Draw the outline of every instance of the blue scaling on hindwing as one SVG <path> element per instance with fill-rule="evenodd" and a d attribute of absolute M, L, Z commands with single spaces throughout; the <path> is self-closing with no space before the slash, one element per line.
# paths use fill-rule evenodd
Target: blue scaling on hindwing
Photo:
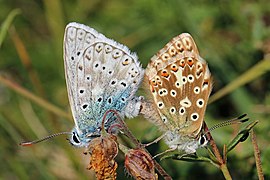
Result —
<path fill-rule="evenodd" d="M 124 118 L 124 116 L 132 117 L 138 114 L 140 106 L 140 98 L 134 96 L 142 79 L 144 72 L 139 63 L 137 56 L 129 51 L 127 47 L 107 38 L 93 29 L 84 25 L 76 23 L 69 23 L 66 28 L 64 40 L 64 54 L 66 79 L 69 99 L 75 124 L 70 141 L 74 146 L 87 146 L 90 141 L 95 137 L 100 135 L 102 121 L 105 113 L 109 110 L 116 110 L 120 116 Z M 113 113 L 109 113 L 105 121 L 105 129 L 107 130 L 113 124 L 117 123 L 116 117 Z"/>

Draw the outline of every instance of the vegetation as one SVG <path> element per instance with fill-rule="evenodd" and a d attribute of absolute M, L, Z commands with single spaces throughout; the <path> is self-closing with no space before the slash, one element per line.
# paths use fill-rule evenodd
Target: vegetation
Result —
<path fill-rule="evenodd" d="M 82 153 L 84 149 L 78 149 L 71 147 L 65 138 L 61 137 L 27 148 L 17 146 L 21 141 L 40 138 L 53 133 L 71 130 L 74 125 L 71 115 L 66 89 L 62 53 L 62 46 L 64 30 L 67 23 L 74 21 L 91 26 L 108 37 L 128 46 L 132 51 L 137 53 L 145 68 L 150 58 L 173 37 L 184 32 L 190 33 L 196 41 L 202 57 L 207 60 L 211 72 L 214 78 L 214 87 L 206 113 L 205 119 L 208 126 L 236 117 L 246 112 L 251 121 L 259 120 L 252 134 L 252 140 L 256 138 L 261 154 L 262 168 L 266 179 L 270 177 L 270 123 L 269 119 L 270 107 L 270 73 L 270 4 L 267 0 L 251 1 L 217 1 L 147 0 L 135 0 L 131 1 L 119 0 L 108 1 L 88 0 L 46 0 L 42 1 L 2 0 L 0 4 L 1 9 L 0 16 L 1 27 L 0 32 L 0 134 L 1 138 L 0 155 L 0 179 L 95 179 L 95 173 L 86 169 L 90 158 Z M 175 179 L 223 179 L 223 175 L 219 169 L 207 162 L 187 162 L 178 160 L 164 159 L 159 164 Z M 228 154 L 227 167 L 233 179 L 258 179 L 253 147 L 250 136 L 246 141 L 239 144 Z M 141 117 L 125 120 L 131 132 L 143 143 L 149 143 L 160 135 L 158 129 Z M 223 144 L 228 144 L 247 124 L 224 127 L 213 131 L 212 135 L 222 153 Z M 119 179 L 129 179 L 124 170 L 124 155 L 119 153 L 116 159 L 118 166 L 117 172 Z M 146 148 L 153 156 L 167 149 L 165 143 L 161 141 Z M 200 149 L 197 154 L 206 155 L 206 149 Z M 123 143 L 129 146 L 127 138 L 123 138 Z M 138 93 L 144 95 L 144 90 L 140 89 Z"/>

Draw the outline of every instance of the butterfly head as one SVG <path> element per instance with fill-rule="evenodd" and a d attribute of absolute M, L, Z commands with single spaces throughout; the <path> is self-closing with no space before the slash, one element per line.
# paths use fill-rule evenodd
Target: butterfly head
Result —
<path fill-rule="evenodd" d="M 199 137 L 198 141 L 199 147 L 204 147 L 208 144 L 208 140 L 206 136 L 206 134 L 201 134 Z"/>
<path fill-rule="evenodd" d="M 74 128 L 71 133 L 71 135 L 69 139 L 70 144 L 76 147 L 87 147 L 91 141 L 93 139 L 97 137 L 100 137 L 100 133 L 97 133 L 97 130 L 96 133 L 84 133 L 80 131 L 77 130 L 77 128 Z"/>

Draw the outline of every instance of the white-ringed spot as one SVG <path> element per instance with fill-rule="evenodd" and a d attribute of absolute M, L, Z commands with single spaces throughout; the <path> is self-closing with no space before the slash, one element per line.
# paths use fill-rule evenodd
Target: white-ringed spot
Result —
<path fill-rule="evenodd" d="M 86 78 L 87 81 L 91 81 L 91 75 L 87 75 Z"/>
<path fill-rule="evenodd" d="M 187 83 L 187 78 L 188 77 L 184 76 L 182 78 L 182 83 L 185 84 Z"/>
<path fill-rule="evenodd" d="M 195 88 L 194 86 L 194 92 L 195 94 L 199 94 L 200 92 L 200 87 L 196 86 Z"/>
<path fill-rule="evenodd" d="M 98 43 L 95 47 L 95 49 L 99 54 L 100 50 L 101 52 L 104 46 L 102 43 Z"/>
<path fill-rule="evenodd" d="M 159 109 L 162 109 L 164 107 L 164 103 L 162 102 L 158 102 L 157 105 Z"/>
<path fill-rule="evenodd" d="M 108 45 L 105 45 L 105 52 L 106 54 L 110 53 L 113 49 L 112 46 Z"/>
<path fill-rule="evenodd" d="M 187 76 L 188 83 L 189 82 L 191 83 L 194 82 L 194 76 L 190 74 Z"/>
<path fill-rule="evenodd" d="M 182 115 L 184 115 L 186 111 L 184 107 L 181 107 L 179 110 L 179 114 Z"/>
<path fill-rule="evenodd" d="M 130 64 L 132 60 L 131 57 L 127 56 L 124 56 L 123 60 L 122 61 L 122 65 L 125 66 L 129 65 Z"/>
<path fill-rule="evenodd" d="M 176 112 L 176 108 L 175 107 L 171 107 L 170 109 L 170 113 L 173 114 L 177 113 Z"/>
<path fill-rule="evenodd" d="M 181 83 L 178 81 L 176 81 L 175 84 L 176 88 L 180 88 L 181 87 Z"/>
<path fill-rule="evenodd" d="M 171 90 L 170 93 L 170 94 L 172 97 L 176 97 L 177 93 L 175 90 Z"/>
<path fill-rule="evenodd" d="M 109 84 L 111 87 L 115 87 L 115 86 L 117 83 L 118 82 L 117 79 L 112 79 Z"/>
<path fill-rule="evenodd" d="M 166 117 L 164 116 L 161 117 L 161 118 L 164 123 L 167 123 L 168 121 Z"/>
<path fill-rule="evenodd" d="M 169 54 L 165 53 L 162 55 L 162 60 L 168 60 L 169 58 Z"/>
<path fill-rule="evenodd" d="M 113 52 L 112 56 L 115 60 L 116 59 L 122 56 L 123 52 L 117 49 L 113 50 L 112 54 Z"/>
<path fill-rule="evenodd" d="M 196 102 L 196 105 L 200 108 L 202 108 L 204 105 L 204 100 L 200 98 L 200 100 L 199 98 Z"/>
<path fill-rule="evenodd" d="M 108 75 L 111 76 L 113 75 L 114 71 L 110 69 L 108 69 L 107 72 Z"/>
<path fill-rule="evenodd" d="M 197 121 L 199 118 L 199 114 L 197 113 L 192 113 L 190 117 L 192 121 Z"/>
<path fill-rule="evenodd" d="M 79 94 L 83 94 L 85 91 L 84 87 L 83 89 L 82 87 L 79 91 Z"/>
<path fill-rule="evenodd" d="M 100 61 L 95 61 L 95 63 L 93 63 L 93 68 L 95 71 L 98 70 L 101 65 Z"/>
<path fill-rule="evenodd" d="M 86 103 L 81 106 L 82 110 L 86 110 L 86 108 L 87 108 L 89 104 L 87 103 Z"/>

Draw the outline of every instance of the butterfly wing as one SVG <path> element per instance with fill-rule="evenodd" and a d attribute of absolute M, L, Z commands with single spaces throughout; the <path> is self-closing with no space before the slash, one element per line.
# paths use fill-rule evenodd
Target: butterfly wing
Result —
<path fill-rule="evenodd" d="M 64 38 L 64 53 L 65 71 L 68 94 L 70 104 L 77 131 L 85 131 L 94 132 L 96 128 L 100 127 L 103 116 L 105 112 L 111 109 L 117 110 L 122 116 L 130 101 L 134 100 L 134 95 L 142 79 L 144 72 L 139 63 L 137 56 L 133 53 L 131 53 L 127 47 L 107 38 L 90 27 L 76 23 L 69 23 L 66 28 Z"/>
<path fill-rule="evenodd" d="M 148 65 L 146 71 L 146 77 L 149 83 L 155 106 L 160 116 L 159 122 L 166 131 L 171 131 L 178 129 L 180 134 L 195 137 L 197 136 L 201 129 L 208 99 L 212 88 L 211 75 L 206 62 L 199 56 L 199 52 L 193 39 L 189 34 L 185 33 L 175 37 L 160 50 L 156 55 L 151 58 L 151 61 Z"/>

